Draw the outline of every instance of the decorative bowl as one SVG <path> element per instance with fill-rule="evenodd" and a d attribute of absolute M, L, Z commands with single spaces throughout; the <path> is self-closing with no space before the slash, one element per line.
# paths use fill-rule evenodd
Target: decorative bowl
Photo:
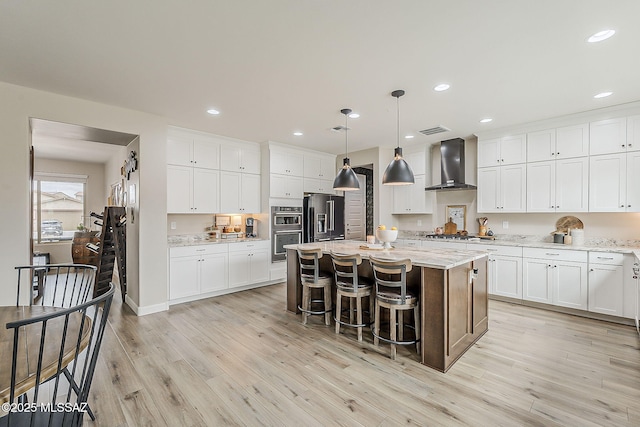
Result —
<path fill-rule="evenodd" d="M 387 249 L 391 248 L 391 242 L 393 242 L 397 239 L 398 235 L 398 230 L 381 230 L 377 229 L 376 232 L 376 236 L 379 241 L 383 242 L 383 248 Z"/>

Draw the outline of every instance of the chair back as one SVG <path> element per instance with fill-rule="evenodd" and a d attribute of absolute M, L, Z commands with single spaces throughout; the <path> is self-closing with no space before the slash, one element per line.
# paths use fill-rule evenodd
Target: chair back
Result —
<path fill-rule="evenodd" d="M 317 284 L 320 276 L 319 264 L 319 260 L 322 256 L 322 250 L 318 247 L 313 249 L 298 249 L 298 255 L 300 267 L 300 275 L 302 281 L 308 281 Z"/>
<path fill-rule="evenodd" d="M 334 269 L 334 273 L 336 286 L 353 292 L 357 291 L 359 286 L 358 277 L 358 267 L 362 262 L 360 254 L 340 254 L 331 252 L 331 256 Z"/>
<path fill-rule="evenodd" d="M 38 305 L 67 308 L 81 304 L 93 297 L 96 271 L 97 267 L 92 265 L 76 264 L 49 264 L 45 265 L 15 266 L 18 273 L 18 280 L 16 306 L 20 305 L 21 293 L 21 281 L 25 276 L 29 282 L 29 305 Z M 36 281 L 40 281 L 39 293 L 43 291 L 43 295 L 38 295 L 34 300 L 33 285 Z"/>
<path fill-rule="evenodd" d="M 406 278 L 407 274 L 412 268 L 412 264 L 410 259 L 393 260 L 389 260 L 370 257 L 369 260 L 373 270 L 376 287 L 376 293 L 387 291 L 395 292 L 400 294 L 402 304 L 406 303 L 406 293 L 407 283 Z"/>
<path fill-rule="evenodd" d="M 88 409 L 88 397 L 102 341 L 111 304 L 116 287 L 111 283 L 107 292 L 95 298 L 80 304 L 66 308 L 39 307 L 35 306 L 29 309 L 39 314 L 24 319 L 7 323 L 5 328 L 13 330 L 13 338 L 12 365 L 8 403 L 18 403 L 26 392 L 27 401 L 38 409 L 34 411 L 10 412 L 0 420 L 0 425 L 22 425 L 53 425 L 76 426 L 81 425 L 84 412 Z M 48 381 L 46 388 L 41 386 Z"/>

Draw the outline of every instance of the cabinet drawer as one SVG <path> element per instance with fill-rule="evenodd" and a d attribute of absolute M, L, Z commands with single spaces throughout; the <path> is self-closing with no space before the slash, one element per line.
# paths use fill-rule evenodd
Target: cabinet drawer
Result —
<path fill-rule="evenodd" d="M 396 242 L 397 246 L 412 247 L 421 247 L 421 241 L 416 239 L 401 239 Z"/>
<path fill-rule="evenodd" d="M 170 258 L 181 257 L 209 254 L 220 253 L 226 253 L 228 250 L 228 244 L 209 244 L 207 245 L 200 245 L 188 246 L 174 247 L 170 248 Z"/>
<path fill-rule="evenodd" d="M 548 249 L 544 248 L 525 248 L 523 250 L 523 257 L 531 258 L 550 259 L 560 260 L 564 261 L 587 262 L 588 254 L 586 251 L 566 250 L 552 248 Z"/>
<path fill-rule="evenodd" d="M 261 241 L 245 242 L 229 243 L 229 252 L 235 252 L 256 250 L 263 249 L 269 249 L 269 241 L 265 240 Z"/>
<path fill-rule="evenodd" d="M 504 246 L 488 244 L 468 244 L 467 249 L 474 250 L 481 250 L 489 252 L 489 254 L 494 255 L 502 255 L 507 256 L 522 257 L 523 251 L 523 247 L 511 246 Z"/>
<path fill-rule="evenodd" d="M 623 265 L 624 258 L 624 254 L 620 253 L 596 252 L 589 252 L 589 263 L 601 264 L 614 265 Z"/>

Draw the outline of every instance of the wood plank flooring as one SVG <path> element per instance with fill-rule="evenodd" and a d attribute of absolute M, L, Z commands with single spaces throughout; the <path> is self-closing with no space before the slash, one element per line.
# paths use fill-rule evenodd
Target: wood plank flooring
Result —
<path fill-rule="evenodd" d="M 399 348 L 398 361 L 389 360 L 387 344 L 375 348 L 367 330 L 363 343 L 357 343 L 355 330 L 349 329 L 338 336 L 316 315 L 303 327 L 299 317 L 285 311 L 285 284 L 271 286 L 171 307 L 170 311 L 137 318 L 116 296 L 90 395 L 90 403 L 98 420 L 86 424 L 101 426 L 220 426 L 225 425 L 312 426 L 335 425 L 341 426 L 460 425 L 483 426 L 640 426 L 640 342 L 635 328 L 490 300 L 489 332 L 444 375 L 420 364 L 413 349 Z"/>

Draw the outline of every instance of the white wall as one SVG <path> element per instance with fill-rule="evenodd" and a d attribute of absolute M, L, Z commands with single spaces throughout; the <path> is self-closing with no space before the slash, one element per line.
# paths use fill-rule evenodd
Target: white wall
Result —
<path fill-rule="evenodd" d="M 4 203 L 0 207 L 0 220 L 11 227 L 2 227 L 0 237 L 5 244 L 0 248 L 0 305 L 11 305 L 15 289 L 15 279 L 14 266 L 29 263 L 29 153 L 30 141 L 29 118 L 32 117 L 140 135 L 140 148 L 138 154 L 140 171 L 139 180 L 139 249 L 137 254 L 131 254 L 132 262 L 140 266 L 139 284 L 129 284 L 138 288 L 138 294 L 131 288 L 132 302 L 144 312 L 167 308 L 167 246 L 166 223 L 166 142 L 167 124 L 166 119 L 153 115 L 8 84 L 0 82 L 0 145 L 3 155 L 0 159 L 0 189 Z"/>

